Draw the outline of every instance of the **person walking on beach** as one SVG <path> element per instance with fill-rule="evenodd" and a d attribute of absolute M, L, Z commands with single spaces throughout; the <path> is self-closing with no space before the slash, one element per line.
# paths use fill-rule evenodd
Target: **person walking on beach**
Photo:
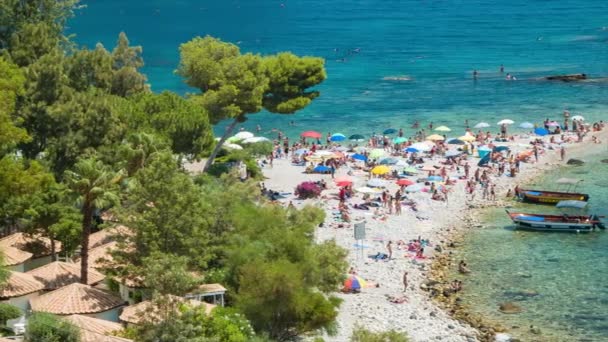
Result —
<path fill-rule="evenodd" d="M 389 241 L 387 245 L 386 246 L 388 253 L 388 260 L 391 260 L 392 258 L 392 241 Z"/>
<path fill-rule="evenodd" d="M 560 156 L 562 162 L 565 158 L 565 150 L 564 146 L 561 146 L 560 151 Z"/>
<path fill-rule="evenodd" d="M 407 291 L 408 281 L 407 277 L 408 273 L 406 270 L 403 275 L 403 279 L 404 291 L 405 292 Z"/>
<path fill-rule="evenodd" d="M 468 162 L 466 162 L 464 166 L 465 176 L 466 179 L 470 178 L 469 177 L 470 166 Z"/>

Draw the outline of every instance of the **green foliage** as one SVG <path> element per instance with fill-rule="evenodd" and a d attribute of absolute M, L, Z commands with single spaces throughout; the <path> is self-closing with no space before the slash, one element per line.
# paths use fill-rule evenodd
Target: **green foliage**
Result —
<path fill-rule="evenodd" d="M 46 313 L 34 313 L 29 318 L 25 338 L 25 342 L 80 342 L 80 332 L 78 328 L 69 322 L 62 319 L 54 315 Z"/>
<path fill-rule="evenodd" d="M 9 278 L 11 273 L 10 272 L 5 266 L 5 256 L 4 252 L 0 249 L 0 287 L 4 287 L 7 282 Z"/>
<path fill-rule="evenodd" d="M 372 332 L 362 327 L 356 326 L 351 337 L 351 342 L 408 342 L 409 340 L 406 334 L 398 332 L 394 330 L 383 332 Z"/>
<path fill-rule="evenodd" d="M 19 143 L 29 139 L 27 132 L 23 129 L 16 127 L 13 118 L 15 107 L 17 97 L 24 94 L 24 88 L 25 78 L 21 70 L 15 65 L 0 57 L 0 157 L 4 155 Z"/>
<path fill-rule="evenodd" d="M 0 303 L 0 321 L 3 325 L 6 324 L 6 321 L 11 319 L 15 319 L 20 317 L 23 315 L 22 311 L 18 308 L 12 305 L 5 303 Z"/>
<path fill-rule="evenodd" d="M 141 46 L 129 47 L 129 41 L 125 33 L 121 32 L 118 39 L 117 44 L 112 53 L 113 65 L 114 73 L 112 81 L 111 90 L 112 94 L 118 95 L 124 97 L 147 90 L 145 83 L 147 78 L 137 70 L 144 66 L 143 58 L 141 56 L 143 50 Z"/>
<path fill-rule="evenodd" d="M 17 31 L 12 35 L 10 40 L 12 61 L 21 66 L 27 66 L 32 64 L 38 59 L 54 50 L 57 46 L 60 40 L 54 27 L 45 22 L 41 23 L 26 23 Z"/>
<path fill-rule="evenodd" d="M 66 63 L 66 71 L 69 82 L 69 86 L 75 90 L 81 92 L 89 90 L 89 88 L 94 87 L 105 90 L 109 90 L 112 86 L 113 68 L 113 62 L 112 57 L 106 49 L 100 44 L 98 44 L 94 50 L 82 49 L 78 50 L 72 55 L 67 58 Z"/>
<path fill-rule="evenodd" d="M 141 269 L 144 282 L 145 288 L 152 290 L 154 294 L 163 295 L 175 295 L 182 296 L 188 293 L 196 287 L 201 282 L 188 269 L 188 258 L 184 256 L 177 256 L 173 254 L 165 254 L 158 252 L 154 252 L 149 256 L 143 259 L 143 269 Z"/>

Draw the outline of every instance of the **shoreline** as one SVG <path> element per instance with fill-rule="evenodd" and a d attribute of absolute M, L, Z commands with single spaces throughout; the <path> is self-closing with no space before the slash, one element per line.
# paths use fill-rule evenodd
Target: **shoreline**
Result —
<path fill-rule="evenodd" d="M 481 216 L 489 207 L 497 207 L 504 208 L 509 207 L 513 200 L 504 198 L 493 205 L 481 205 L 477 203 L 467 208 L 458 228 L 454 229 L 449 236 L 444 253 L 439 253 L 431 265 L 432 271 L 427 279 L 431 282 L 437 281 L 442 282 L 448 281 L 450 276 L 454 274 L 459 259 L 454 257 L 452 252 L 461 248 L 467 235 L 474 233 L 476 228 L 483 228 L 484 222 L 476 218 Z M 495 341 L 495 333 L 505 333 L 515 340 L 518 340 L 509 333 L 509 329 L 502 326 L 501 322 L 484 317 L 469 308 L 468 304 L 464 302 L 457 296 L 450 298 L 442 296 L 436 296 L 431 299 L 445 310 L 453 317 L 469 325 L 477 330 L 481 341 Z M 508 178 L 505 183 L 516 183 L 523 184 L 535 181 L 543 177 L 542 172 L 556 167 L 566 166 L 555 153 L 548 156 L 549 160 L 539 160 L 542 164 L 533 169 L 527 169 L 525 173 L 520 173 L 517 180 Z M 585 141 L 572 145 L 569 149 L 569 156 L 565 161 L 571 158 L 579 158 L 580 150 L 594 145 L 589 136 Z M 603 142 L 597 146 L 605 146 L 605 142 L 608 137 L 608 131 L 605 127 L 602 131 L 589 133 L 595 135 Z M 516 184 L 510 184 L 512 188 Z M 572 156 L 573 151 L 576 155 Z"/>
<path fill-rule="evenodd" d="M 508 203 L 502 199 L 507 189 L 541 175 L 542 171 L 560 166 L 558 150 L 546 150 L 537 163 L 522 163 L 522 171 L 514 178 L 504 176 L 495 181 L 498 200 L 481 204 L 481 198 L 471 201 L 464 193 L 464 181 L 458 181 L 451 189 L 449 203 L 430 200 L 429 193 L 415 193 L 407 195 L 417 203 L 418 211 L 414 212 L 403 207 L 403 215 L 385 215 L 386 219 L 378 220 L 372 213 L 352 210 L 353 222 L 366 222 L 366 248 L 362 251 L 353 247 L 354 242 L 352 224 L 338 224 L 335 218 L 337 207 L 337 188 L 328 175 L 314 174 L 304 174 L 302 167 L 293 166 L 288 159 L 275 159 L 274 168 L 265 167 L 263 171 L 267 179 L 264 183 L 268 189 L 284 192 L 291 192 L 299 182 L 324 180 L 329 185 L 319 200 L 297 200 L 290 195 L 282 201 L 285 205 L 292 200 L 296 208 L 309 204 L 323 208 L 327 214 L 325 225 L 317 229 L 315 239 L 319 241 L 333 239 L 348 252 L 347 260 L 360 276 L 371 282 L 380 284 L 378 288 L 365 288 L 358 294 L 336 294 L 343 300 L 337 320 L 339 326 L 337 336 L 323 336 L 326 341 L 347 341 L 356 324 L 375 331 L 394 330 L 406 332 L 412 341 L 494 341 L 494 333 L 503 330 L 489 323 L 485 327 L 478 324 L 466 310 L 456 310 L 429 296 L 428 282 L 452 265 L 444 261 L 443 267 L 437 266 L 450 254 L 451 244 L 473 231 L 472 225 L 484 224 L 472 219 L 481 207 L 504 206 Z M 399 250 L 393 252 L 394 260 L 375 262 L 366 256 L 386 251 L 385 244 L 389 241 L 410 241 L 420 237 L 431 240 L 433 248 L 427 248 L 424 260 L 418 260 Z M 582 143 L 568 143 L 566 160 L 577 155 L 577 150 L 591 144 L 591 135 L 599 135 L 604 142 L 606 133 L 606 129 L 600 132 L 590 132 Z M 408 302 L 400 304 L 388 302 L 387 296 L 403 296 L 402 273 L 408 271 L 409 286 L 405 294 Z M 525 138 L 519 137 L 513 142 L 506 143 L 516 151 L 535 136 Z M 355 188 L 367 182 L 367 173 L 355 172 Z M 346 176 L 345 168 L 339 168 L 335 177 Z M 425 165 L 436 164 L 440 158 L 426 161 Z M 479 158 L 469 158 L 470 165 L 476 165 Z"/>

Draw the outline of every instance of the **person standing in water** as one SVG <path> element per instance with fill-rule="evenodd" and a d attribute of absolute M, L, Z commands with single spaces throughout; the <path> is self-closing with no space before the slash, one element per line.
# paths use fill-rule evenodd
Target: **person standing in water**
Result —
<path fill-rule="evenodd" d="M 478 72 L 479 71 L 475 70 L 473 72 L 473 79 L 476 80 L 477 80 L 478 76 Z"/>
<path fill-rule="evenodd" d="M 500 73 L 504 73 L 504 67 L 502 63 L 500 66 Z"/>

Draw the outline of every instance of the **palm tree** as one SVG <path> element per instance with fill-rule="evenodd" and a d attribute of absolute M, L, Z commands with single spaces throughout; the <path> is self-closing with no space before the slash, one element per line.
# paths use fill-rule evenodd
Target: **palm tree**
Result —
<path fill-rule="evenodd" d="M 92 158 L 79 160 L 75 165 L 73 169 L 65 172 L 65 180 L 72 194 L 76 199 L 81 209 L 82 215 L 81 252 L 81 283 L 87 284 L 88 278 L 88 265 L 89 237 L 91 233 L 93 215 L 96 209 L 106 208 L 119 202 L 117 186 L 122 177 L 122 172 L 115 172 L 102 162 Z"/>

